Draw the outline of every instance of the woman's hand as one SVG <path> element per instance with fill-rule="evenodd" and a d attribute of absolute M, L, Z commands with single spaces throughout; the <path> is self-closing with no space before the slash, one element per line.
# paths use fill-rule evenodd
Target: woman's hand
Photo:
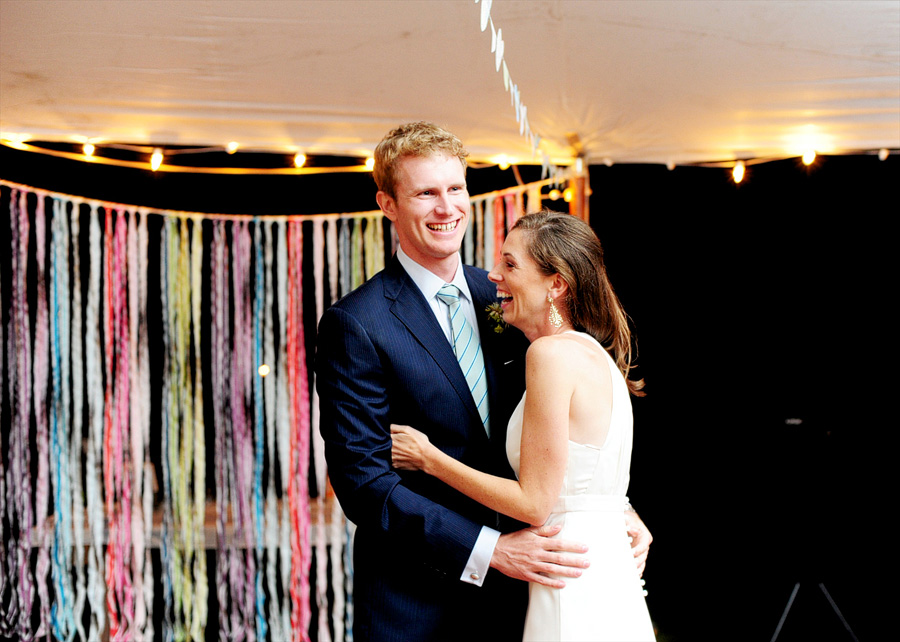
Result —
<path fill-rule="evenodd" d="M 391 424 L 392 444 L 392 463 L 394 468 L 404 470 L 424 470 L 427 462 L 428 451 L 432 447 L 426 435 L 409 426 Z"/>

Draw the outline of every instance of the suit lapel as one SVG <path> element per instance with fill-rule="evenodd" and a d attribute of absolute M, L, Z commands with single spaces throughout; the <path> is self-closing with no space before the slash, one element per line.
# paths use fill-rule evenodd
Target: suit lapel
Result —
<path fill-rule="evenodd" d="M 395 256 L 385 270 L 385 296 L 393 301 L 389 306 L 391 312 L 406 328 L 439 367 L 471 417 L 480 423 L 480 417 L 476 406 L 452 348 L 436 319 L 429 304 L 402 267 Z"/>

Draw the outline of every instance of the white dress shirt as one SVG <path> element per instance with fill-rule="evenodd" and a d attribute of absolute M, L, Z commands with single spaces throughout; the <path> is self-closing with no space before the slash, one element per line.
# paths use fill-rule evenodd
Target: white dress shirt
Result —
<path fill-rule="evenodd" d="M 438 299 L 437 294 L 445 281 L 413 260 L 403 251 L 402 247 L 398 247 L 397 256 L 402 266 L 425 297 L 443 330 L 448 341 L 451 342 L 452 331 L 449 318 L 447 305 Z M 488 570 L 494 549 L 500 536 L 500 532 L 483 525 L 481 531 L 461 577 L 461 581 L 481 586 Z M 474 332 L 478 334 L 478 326 L 474 304 L 464 275 L 462 259 L 459 257 L 457 269 L 451 284 L 459 288 L 461 308 Z"/>

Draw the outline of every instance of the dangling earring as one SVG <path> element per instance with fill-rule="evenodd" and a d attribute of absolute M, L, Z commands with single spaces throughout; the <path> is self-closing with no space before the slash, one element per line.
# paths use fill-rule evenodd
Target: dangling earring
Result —
<path fill-rule="evenodd" d="M 549 322 L 554 328 L 558 328 L 562 326 L 563 320 L 558 310 L 555 305 L 553 300 L 550 294 L 548 292 L 548 301 L 550 306 L 549 313 Z"/>

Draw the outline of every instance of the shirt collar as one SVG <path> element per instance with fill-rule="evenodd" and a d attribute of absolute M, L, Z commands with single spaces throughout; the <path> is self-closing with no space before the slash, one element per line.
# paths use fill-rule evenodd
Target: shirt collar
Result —
<path fill-rule="evenodd" d="M 397 256 L 402 266 L 428 301 L 435 298 L 439 290 L 446 282 L 426 268 L 417 263 L 404 252 L 402 247 L 398 247 Z M 461 294 L 468 302 L 472 304 L 472 297 L 464 273 L 462 259 L 458 255 L 457 269 L 451 284 L 459 288 Z"/>

